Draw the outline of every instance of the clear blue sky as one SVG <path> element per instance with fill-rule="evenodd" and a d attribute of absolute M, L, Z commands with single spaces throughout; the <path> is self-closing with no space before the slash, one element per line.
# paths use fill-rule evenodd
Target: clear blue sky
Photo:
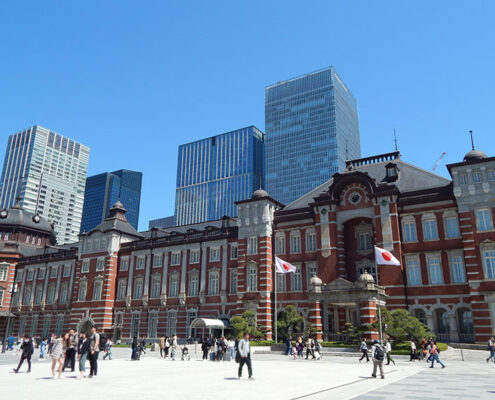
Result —
<path fill-rule="evenodd" d="M 468 129 L 474 130 L 476 146 L 493 156 L 495 73 L 495 3 L 490 1 L 234 1 L 38 1 L 10 2 L 3 0 L 0 17 L 0 154 L 2 161 L 8 135 L 37 123 L 91 147 L 89 175 L 123 168 L 139 170 L 144 173 L 140 221 L 140 228 L 145 230 L 149 219 L 173 214 L 175 190 L 177 148 L 179 144 L 253 124 L 264 131 L 264 86 L 333 64 L 358 101 L 363 156 L 393 151 L 393 128 L 397 130 L 400 148 L 404 160 L 429 170 L 444 150 L 447 154 L 438 172 L 446 176 L 445 163 L 460 161 L 469 148 Z"/>

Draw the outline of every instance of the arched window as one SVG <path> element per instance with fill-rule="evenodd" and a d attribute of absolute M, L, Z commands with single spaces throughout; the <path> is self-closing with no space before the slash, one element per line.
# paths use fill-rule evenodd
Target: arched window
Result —
<path fill-rule="evenodd" d="M 438 309 L 435 311 L 436 317 L 436 333 L 443 334 L 445 334 L 449 333 L 449 322 L 450 318 L 445 309 Z"/>
<path fill-rule="evenodd" d="M 78 299 L 79 301 L 83 301 L 86 300 L 87 286 L 87 281 L 85 280 L 81 280 L 79 286 Z"/>
<path fill-rule="evenodd" d="M 414 315 L 422 324 L 427 325 L 427 321 L 425 311 L 421 309 L 418 309 L 414 310 Z"/>
<path fill-rule="evenodd" d="M 103 281 L 104 280 L 96 278 L 93 285 L 93 300 L 101 300 L 102 292 Z"/>
<path fill-rule="evenodd" d="M 60 294 L 60 304 L 61 302 L 63 304 L 67 302 L 68 298 L 68 285 L 69 284 L 65 283 L 61 285 Z"/>
<path fill-rule="evenodd" d="M 484 268 L 485 278 L 488 279 L 495 279 L 495 243 L 491 242 L 486 242 L 488 243 L 483 243 L 480 247 L 482 258 L 482 263 Z"/>
<path fill-rule="evenodd" d="M 470 334 L 474 333 L 473 319 L 471 310 L 464 308 L 457 310 L 457 315 L 459 327 L 459 333 L 464 334 Z"/>
<path fill-rule="evenodd" d="M 52 304 L 54 302 L 55 294 L 55 286 L 54 284 L 50 284 L 48 287 L 46 303 L 48 304 Z"/>

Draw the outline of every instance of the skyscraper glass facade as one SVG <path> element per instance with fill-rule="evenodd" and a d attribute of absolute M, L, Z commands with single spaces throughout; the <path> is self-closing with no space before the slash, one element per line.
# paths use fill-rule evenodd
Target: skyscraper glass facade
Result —
<path fill-rule="evenodd" d="M 140 202 L 142 181 L 142 173 L 128 170 L 119 170 L 117 171 L 104 173 L 92 176 L 87 178 L 84 202 L 83 215 L 81 225 L 81 232 L 88 232 L 102 222 L 108 215 L 108 211 L 119 199 L 127 210 L 126 217 L 134 228 L 138 230 Z"/>
<path fill-rule="evenodd" d="M 265 173 L 267 191 L 270 196 L 285 204 L 290 203 L 329 179 L 335 173 L 344 169 L 346 159 L 361 158 L 357 105 L 355 98 L 331 66 L 322 70 L 289 80 L 280 82 L 265 89 L 266 168 Z"/>
<path fill-rule="evenodd" d="M 89 148 L 83 145 L 40 126 L 34 126 L 9 136 L 0 183 L 0 207 L 5 208 L 13 206 L 16 201 L 16 196 L 20 198 L 21 206 L 28 211 L 37 212 L 45 218 L 55 224 L 55 231 L 58 243 L 77 242 L 80 226 L 83 206 L 87 169 L 89 158 Z"/>
<path fill-rule="evenodd" d="M 175 213 L 177 225 L 185 225 L 219 219 L 223 216 L 236 216 L 237 210 L 234 202 L 250 198 L 254 190 L 264 186 L 264 134 L 254 126 L 244 128 L 180 146 L 178 157 L 177 179 Z"/>

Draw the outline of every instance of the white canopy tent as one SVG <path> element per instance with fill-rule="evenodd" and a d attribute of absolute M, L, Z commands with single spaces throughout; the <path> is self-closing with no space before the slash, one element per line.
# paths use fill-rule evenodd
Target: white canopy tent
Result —
<path fill-rule="evenodd" d="M 212 329 L 221 329 L 222 331 L 222 337 L 224 334 L 224 330 L 226 326 L 224 322 L 223 321 L 219 319 L 201 318 L 197 318 L 192 321 L 190 325 L 190 329 L 192 329 L 197 328 L 195 329 L 201 328 L 203 331 L 203 337 L 205 329 L 208 329 L 208 333 L 211 334 Z"/>

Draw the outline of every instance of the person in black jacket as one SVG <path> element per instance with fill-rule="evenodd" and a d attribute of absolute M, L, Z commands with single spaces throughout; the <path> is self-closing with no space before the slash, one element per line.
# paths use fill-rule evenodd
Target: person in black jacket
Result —
<path fill-rule="evenodd" d="M 26 359 L 28 364 L 28 368 L 27 372 L 30 373 L 31 371 L 31 357 L 34 351 L 34 348 L 32 339 L 27 335 L 25 335 L 21 347 L 22 352 L 20 360 L 18 366 L 12 370 L 16 373 L 18 373 L 20 368 Z"/>
<path fill-rule="evenodd" d="M 80 379 L 84 377 L 85 370 L 85 366 L 88 354 L 90 350 L 90 343 L 85 333 L 81 332 L 79 336 L 79 338 L 77 346 L 77 358 L 79 362 L 79 366 L 80 376 L 77 378 Z"/>
<path fill-rule="evenodd" d="M 208 339 L 205 337 L 202 342 L 201 348 L 203 353 L 203 360 L 207 360 L 208 358 L 209 345 L 208 344 Z"/>
<path fill-rule="evenodd" d="M 132 352 L 131 355 L 131 360 L 136 360 L 136 355 L 138 344 L 138 342 L 137 337 L 133 337 L 133 339 L 131 344 L 131 348 Z"/>

